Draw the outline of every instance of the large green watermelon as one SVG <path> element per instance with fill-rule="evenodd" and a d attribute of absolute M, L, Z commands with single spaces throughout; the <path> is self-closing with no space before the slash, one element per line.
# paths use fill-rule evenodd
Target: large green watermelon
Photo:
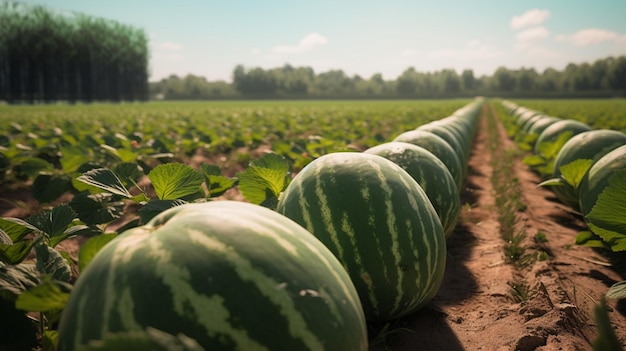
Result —
<path fill-rule="evenodd" d="M 423 148 L 413 144 L 402 142 L 389 142 L 368 149 L 363 152 L 381 156 L 392 161 L 401 167 L 413 177 L 426 193 L 438 214 L 443 226 L 445 236 L 448 238 L 454 229 L 459 218 L 461 209 L 460 200 L 455 182 L 444 163 L 429 151 Z"/>
<path fill-rule="evenodd" d="M 590 160 L 591 164 L 599 159 L 606 154 L 622 145 L 626 145 L 626 134 L 615 130 L 600 129 L 584 132 L 576 135 L 567 141 L 560 150 L 555 159 L 552 177 L 559 178 L 562 176 L 561 169 L 575 161 L 583 159 Z M 560 200 L 567 205 L 575 209 L 579 209 L 579 194 L 578 189 L 566 184 L 566 185 L 553 187 L 552 189 Z"/>
<path fill-rule="evenodd" d="M 400 134 L 392 141 L 410 143 L 424 148 L 432 153 L 444 163 L 453 177 L 460 192 L 462 190 L 464 182 L 464 166 L 459 155 L 463 151 L 459 150 L 455 150 L 442 138 L 434 133 L 422 130 L 411 130 Z"/>
<path fill-rule="evenodd" d="M 277 211 L 301 224 L 328 246 L 344 265 L 356 287 L 367 319 L 373 321 L 384 321 L 410 314 L 423 306 L 437 294 L 443 278 L 446 259 L 446 244 L 442 226 L 436 212 L 426 194 L 416 181 L 398 165 L 380 156 L 362 153 L 339 152 L 324 155 L 310 163 L 297 175 L 284 192 L 278 204 Z"/>
<path fill-rule="evenodd" d="M 113 333 L 153 328 L 173 335 L 182 334 L 195 340 L 207 350 L 367 350 L 368 345 L 364 315 L 355 287 L 340 263 L 322 243 L 298 224 L 271 210 L 244 202 L 216 201 L 208 203 L 183 205 L 164 212 L 144 226 L 125 232 L 102 249 L 78 279 L 60 323 L 58 351 L 70 350 Z"/>

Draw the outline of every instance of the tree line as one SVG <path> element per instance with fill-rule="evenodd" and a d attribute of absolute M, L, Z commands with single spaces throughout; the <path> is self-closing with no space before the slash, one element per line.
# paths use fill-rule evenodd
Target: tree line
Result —
<path fill-rule="evenodd" d="M 0 5 L 0 99 L 10 102 L 64 101 L 97 101 L 146 100 L 148 96 L 148 41 L 144 31 L 117 22 L 76 13 L 60 13 L 38 5 L 29 5 L 5 0 Z"/>
<path fill-rule="evenodd" d="M 236 66 L 232 74 L 232 83 L 221 81 L 208 81 L 203 77 L 192 75 L 181 77 L 174 75 L 150 84 L 151 97 L 162 99 L 218 99 L 257 98 L 261 99 L 292 98 L 442 98 L 464 97 L 477 95 L 511 97 L 599 97 L 626 96 L 626 56 L 612 57 L 597 60 L 593 63 L 569 64 L 562 70 L 549 68 L 539 72 L 533 68 L 510 69 L 505 67 L 500 67 L 491 75 L 477 77 L 471 69 L 466 69 L 459 73 L 453 69 L 447 69 L 431 72 L 420 72 L 411 66 L 395 79 L 385 80 L 381 74 L 375 74 L 366 79 L 358 75 L 349 76 L 341 70 L 332 70 L 316 74 L 311 67 L 294 67 L 288 64 L 281 67 L 269 69 L 256 68 L 246 68 L 241 65 Z"/>

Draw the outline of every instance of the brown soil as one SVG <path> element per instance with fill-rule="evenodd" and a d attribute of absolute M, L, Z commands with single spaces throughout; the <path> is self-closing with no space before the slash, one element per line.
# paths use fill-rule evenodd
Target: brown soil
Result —
<path fill-rule="evenodd" d="M 505 243 L 501 237 L 491 177 L 492 171 L 485 117 L 483 117 L 472 152 L 462 202 L 470 205 L 464 206 L 460 222 L 448 242 L 448 259 L 444 281 L 437 297 L 427 306 L 413 315 L 392 323 L 384 333 L 386 341 L 375 349 L 404 351 L 409 350 L 521 350 L 590 350 L 597 334 L 594 318 L 594 308 L 611 285 L 626 278 L 620 276 L 607 265 L 607 258 L 590 248 L 575 245 L 574 239 L 577 233 L 585 228 L 583 220 L 555 199 L 551 191 L 537 186 L 541 179 L 517 159 L 510 175 L 519 179 L 522 201 L 527 208 L 517 213 L 516 229 L 528 233 L 524 245 L 529 253 L 539 249 L 549 255 L 546 260 L 534 260 L 530 265 L 519 267 L 507 261 L 503 250 Z M 626 346 L 626 301 L 608 300 L 609 316 L 619 340 Z M 502 148 L 516 148 L 498 122 Z M 539 232 L 546 233 L 547 243 L 535 243 L 533 237 Z M 528 297 L 522 300 L 512 290 L 523 290 L 526 286 Z"/>
<path fill-rule="evenodd" d="M 393 322 L 381 332 L 382 326 L 373 326 L 371 330 L 375 343 L 371 349 L 404 351 L 413 350 L 522 350 L 590 350 L 597 334 L 593 316 L 594 307 L 612 284 L 626 278 L 618 275 L 609 265 L 606 257 L 590 248 L 574 245 L 574 236 L 586 226 L 581 218 L 556 200 L 549 190 L 537 187 L 539 178 L 517 159 L 510 175 L 519 179 L 522 200 L 526 208 L 517 213 L 516 230 L 527 232 L 527 238 L 523 244 L 529 252 L 540 251 L 547 253 L 549 257 L 544 260 L 535 260 L 529 265 L 522 267 L 507 262 L 503 249 L 506 243 L 501 238 L 493 187 L 491 181 L 492 170 L 485 117 L 483 118 L 473 147 L 462 201 L 465 205 L 460 222 L 448 242 L 448 259 L 444 281 L 437 297 L 424 308 L 413 315 Z M 23 217 L 38 206 L 26 189 L 0 196 L 23 206 L 8 206 L 8 202 L 0 203 L 0 216 Z M 608 300 L 609 316 L 615 331 L 622 343 L 626 346 L 626 301 Z M 500 126 L 500 143 L 503 148 L 516 148 Z M 81 241 L 69 240 L 62 244 L 69 252 L 76 252 Z M 539 231 L 546 234 L 547 242 L 536 243 L 533 238 Z M 224 198 L 242 200 L 237 191 L 230 191 Z M 524 299 L 512 291 L 528 291 Z M 235 165 L 231 173 L 239 171 Z"/>

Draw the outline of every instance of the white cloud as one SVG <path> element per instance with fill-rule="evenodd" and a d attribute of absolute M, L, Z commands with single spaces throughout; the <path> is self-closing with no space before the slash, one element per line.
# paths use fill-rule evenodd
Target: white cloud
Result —
<path fill-rule="evenodd" d="M 158 50 L 166 51 L 170 52 L 175 51 L 180 51 L 184 48 L 182 44 L 166 41 L 162 41 L 164 42 L 157 42 L 154 47 Z"/>
<path fill-rule="evenodd" d="M 405 49 L 407 50 L 403 50 L 402 53 L 403 56 L 410 56 L 408 57 L 418 56 L 419 54 L 419 50 L 417 49 Z"/>
<path fill-rule="evenodd" d="M 273 48 L 273 52 L 279 54 L 297 54 L 305 52 L 310 51 L 316 47 L 322 45 L 326 44 L 328 41 L 326 37 L 318 33 L 313 32 L 305 36 L 299 41 L 297 45 L 290 46 L 288 45 L 278 45 Z"/>
<path fill-rule="evenodd" d="M 612 42 L 620 44 L 626 44 L 626 34 L 619 34 L 619 33 L 603 29 L 591 28 L 583 29 L 571 35 L 560 35 L 556 37 L 557 40 L 562 41 L 569 42 L 577 46 L 587 46 L 605 42 Z"/>
<path fill-rule="evenodd" d="M 525 29 L 521 31 L 516 35 L 515 40 L 515 46 L 514 46 L 516 50 L 525 50 L 530 48 L 536 45 L 541 41 L 550 36 L 549 32 L 546 28 L 542 26 L 538 26 Z"/>
<path fill-rule="evenodd" d="M 444 48 L 431 51 L 428 56 L 435 59 L 448 59 L 475 60 L 492 59 L 504 57 L 505 53 L 498 49 L 489 45 L 481 43 L 479 40 L 472 40 L 463 48 Z"/>
<path fill-rule="evenodd" d="M 510 22 L 510 27 L 513 29 L 520 29 L 531 26 L 536 26 L 541 24 L 550 17 L 550 12 L 547 10 L 531 9 L 518 16 L 513 16 Z"/>

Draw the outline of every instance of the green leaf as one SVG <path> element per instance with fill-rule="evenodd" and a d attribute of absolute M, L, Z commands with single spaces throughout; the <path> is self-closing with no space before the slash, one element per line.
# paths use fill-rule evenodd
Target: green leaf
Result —
<path fill-rule="evenodd" d="M 559 186 L 563 186 L 566 185 L 564 179 L 560 178 L 553 178 L 544 181 L 538 184 L 538 186 L 543 187 Z"/>
<path fill-rule="evenodd" d="M 55 236 L 51 238 L 49 244 L 51 247 L 55 247 L 61 242 L 69 238 L 86 235 L 88 236 L 93 235 L 97 235 L 102 234 L 102 230 L 98 228 L 93 226 L 81 225 L 76 225 L 66 229 L 61 235 Z"/>
<path fill-rule="evenodd" d="M 38 240 L 26 240 L 10 245 L 0 244 L 0 262 L 2 262 L 13 265 L 17 264 L 23 261 L 29 254 L 32 248 L 37 241 Z"/>
<path fill-rule="evenodd" d="M 195 340 L 188 337 L 183 334 L 179 334 L 175 336 L 148 326 L 144 331 L 135 331 L 111 333 L 107 334 L 102 340 L 90 341 L 88 345 L 81 346 L 75 351 L 131 351 L 140 350 L 163 351 L 204 351 L 204 348 L 198 344 Z"/>
<path fill-rule="evenodd" d="M 16 218 L 6 217 L 4 218 L 0 218 L 0 228 L 9 236 L 13 243 L 18 242 L 27 235 L 34 232 L 39 234 L 40 230 L 38 228 L 23 220 Z"/>
<path fill-rule="evenodd" d="M 522 163 L 528 166 L 533 167 L 545 164 L 546 160 L 542 157 L 538 155 L 531 155 L 533 156 L 528 156 L 523 159 Z"/>
<path fill-rule="evenodd" d="M 239 188 L 243 196 L 252 203 L 257 204 L 261 204 L 267 207 L 274 208 L 282 191 L 286 188 L 292 178 L 288 161 L 282 156 L 272 153 L 268 153 L 260 159 L 252 162 L 246 170 L 237 174 L 239 181 Z"/>
<path fill-rule="evenodd" d="M 40 282 L 40 274 L 34 264 L 21 263 L 16 265 L 6 265 L 0 262 L 0 299 L 5 299 L 13 301 L 23 292 L 30 288 L 37 286 Z"/>
<path fill-rule="evenodd" d="M 113 167 L 113 171 L 118 177 L 122 182 L 124 186 L 128 189 L 132 187 L 137 185 L 137 183 L 144 175 L 143 169 L 136 163 L 124 162 Z"/>
<path fill-rule="evenodd" d="M 80 272 L 83 272 L 86 267 L 101 248 L 111 241 L 116 238 L 118 234 L 114 233 L 109 234 L 105 234 L 93 237 L 87 240 L 82 246 L 79 251 L 78 256 L 79 263 L 78 264 Z"/>
<path fill-rule="evenodd" d="M 62 290 L 60 283 L 49 280 L 44 280 L 41 284 L 24 292 L 18 296 L 15 305 L 17 309 L 32 312 L 43 312 L 60 310 L 64 308 L 69 298 L 69 293 Z M 67 284 L 63 286 L 67 289 Z"/>
<path fill-rule="evenodd" d="M 165 200 L 151 199 L 146 205 L 139 209 L 139 214 L 141 218 L 142 223 L 147 223 L 153 218 L 157 215 L 166 210 L 174 207 L 182 205 L 187 203 L 186 201 L 178 199 L 176 200 Z"/>
<path fill-rule="evenodd" d="M 190 166 L 180 163 L 170 163 L 157 166 L 150 172 L 148 176 L 154 187 L 157 197 L 161 200 L 172 200 L 179 199 L 198 192 L 204 180 L 202 174 Z"/>
<path fill-rule="evenodd" d="M 50 276 L 55 280 L 69 282 L 71 278 L 71 268 L 62 255 L 54 249 L 44 244 L 35 245 L 35 251 L 37 259 L 36 266 L 39 271 Z"/>
<path fill-rule="evenodd" d="M 69 204 L 77 214 L 78 218 L 87 225 L 89 226 L 108 223 L 114 220 L 121 218 L 123 213 L 124 203 L 120 201 L 115 201 L 114 195 L 107 193 L 91 194 L 84 192 L 76 195 Z"/>
<path fill-rule="evenodd" d="M 33 185 L 33 197 L 41 203 L 48 203 L 55 200 L 65 193 L 73 190 L 71 179 L 68 175 L 62 174 L 40 174 L 35 179 Z"/>
<path fill-rule="evenodd" d="M 63 233 L 76 217 L 76 214 L 68 204 L 62 204 L 57 206 L 56 206 L 50 211 L 45 211 L 39 212 L 27 218 L 26 221 L 36 227 L 44 233 L 51 237 L 62 235 Z"/>
<path fill-rule="evenodd" d="M 578 189 L 581 182 L 583 178 L 593 163 L 593 160 L 589 159 L 578 159 L 566 165 L 559 167 L 559 170 L 563 179 L 571 186 L 576 190 Z"/>
<path fill-rule="evenodd" d="M 222 195 L 228 190 L 236 186 L 238 180 L 235 178 L 229 178 L 222 175 L 221 170 L 217 165 L 201 164 L 201 170 L 205 180 L 210 197 L 217 197 Z"/>
<path fill-rule="evenodd" d="M 608 184 L 600 194 L 595 204 L 589 214 L 587 214 L 586 219 L 591 230 L 609 244 L 613 251 L 626 251 L 626 216 L 623 215 L 626 211 L 626 178 L 626 169 L 620 169 L 615 171 L 608 179 Z"/>
<path fill-rule="evenodd" d="M 69 174 L 76 172 L 80 166 L 90 161 L 91 159 L 90 153 L 84 151 L 86 150 L 75 146 L 66 146 L 60 148 L 62 156 L 60 160 L 61 166 L 64 173 Z"/>
<path fill-rule="evenodd" d="M 606 302 L 604 298 L 602 298 L 600 304 L 595 307 L 594 312 L 594 319 L 598 332 L 597 338 L 593 342 L 593 351 L 624 351 L 619 340 L 616 335 L 609 318 L 606 306 Z"/>
<path fill-rule="evenodd" d="M 590 231 L 583 231 L 578 233 L 575 239 L 575 243 L 578 245 L 591 247 L 602 248 L 608 248 L 603 239 Z"/>
<path fill-rule="evenodd" d="M 626 281 L 622 281 L 614 284 L 610 287 L 606 295 L 607 298 L 612 299 L 619 299 L 626 298 Z"/>
<path fill-rule="evenodd" d="M 1 229 L 0 230 L 0 244 L 7 245 L 12 245 L 13 243 L 12 239 Z"/>
<path fill-rule="evenodd" d="M 120 195 L 127 198 L 131 198 L 132 196 L 122 181 L 114 171 L 106 168 L 98 168 L 85 172 L 82 176 L 78 176 L 77 180 L 104 190 L 113 194 Z"/>
<path fill-rule="evenodd" d="M 58 331 L 56 330 L 46 330 L 43 335 L 42 344 L 43 351 L 55 351 L 58 341 Z"/>
<path fill-rule="evenodd" d="M 573 131 L 566 131 L 559 134 L 556 140 L 552 141 L 553 142 L 547 141 L 542 143 L 538 145 L 539 154 L 543 156 L 546 160 L 550 160 L 555 158 L 558 153 L 563 146 L 573 135 Z"/>
<path fill-rule="evenodd" d="M 19 161 L 19 169 L 20 173 L 27 175 L 31 179 L 36 178 L 40 173 L 45 172 L 50 172 L 54 170 L 53 165 L 46 161 L 40 158 L 33 157 L 29 157 Z"/>

